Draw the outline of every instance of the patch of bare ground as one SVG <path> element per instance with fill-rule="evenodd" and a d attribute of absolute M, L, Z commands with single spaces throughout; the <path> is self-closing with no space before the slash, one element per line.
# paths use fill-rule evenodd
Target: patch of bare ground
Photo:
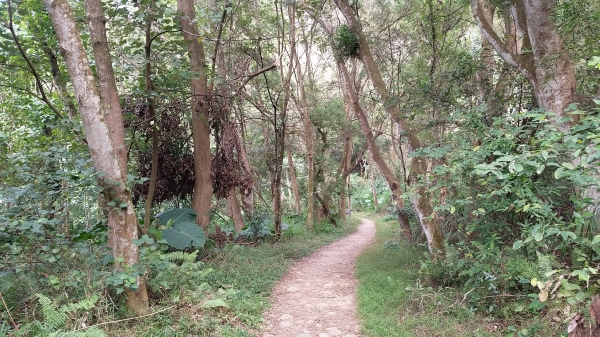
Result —
<path fill-rule="evenodd" d="M 357 282 L 354 272 L 356 259 L 361 250 L 373 241 L 376 230 L 373 222 L 362 218 L 362 223 L 356 232 L 327 246 L 310 256 L 294 264 L 285 276 L 276 284 L 271 297 L 273 306 L 265 315 L 265 323 L 262 330 L 262 337 L 332 337 L 336 336 L 353 337 L 359 336 L 360 327 L 356 312 L 356 292 Z"/>

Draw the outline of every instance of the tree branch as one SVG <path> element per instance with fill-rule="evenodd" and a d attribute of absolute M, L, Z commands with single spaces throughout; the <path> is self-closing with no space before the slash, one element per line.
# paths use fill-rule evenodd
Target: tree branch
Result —
<path fill-rule="evenodd" d="M 10 0 L 7 1 L 9 16 L 9 22 L 7 27 L 10 31 L 13 39 L 21 55 L 26 62 L 30 70 L 34 77 L 40 92 L 42 101 L 55 113 L 55 115 L 61 119 L 64 117 L 60 112 L 52 103 L 47 97 L 41 80 L 39 75 L 25 52 L 21 45 L 18 37 L 16 34 L 13 23 L 13 12 L 12 5 Z"/>
<path fill-rule="evenodd" d="M 506 47 L 505 44 L 494 30 L 490 22 L 488 22 L 483 12 L 483 8 L 481 8 L 482 5 L 488 3 L 484 0 L 474 0 L 472 4 L 472 10 L 476 21 L 482 33 L 494 48 L 499 56 L 506 62 L 512 66 L 518 68 L 519 66 L 516 59 L 514 54 L 509 51 Z"/>

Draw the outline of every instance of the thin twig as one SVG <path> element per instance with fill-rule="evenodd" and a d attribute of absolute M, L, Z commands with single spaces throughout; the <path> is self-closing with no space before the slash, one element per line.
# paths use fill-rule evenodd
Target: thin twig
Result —
<path fill-rule="evenodd" d="M 462 304 L 466 299 L 469 293 L 470 293 L 476 289 L 477 288 L 472 288 L 472 289 L 468 291 L 468 292 L 464 294 L 463 298 L 460 303 Z"/>
<path fill-rule="evenodd" d="M 67 335 L 80 331 L 89 329 L 93 327 L 97 327 L 98 326 L 111 324 L 118 323 L 126 321 L 138 319 L 151 316 L 171 309 L 177 306 L 175 305 L 172 306 L 168 307 L 158 311 L 140 316 L 133 317 L 114 321 L 104 322 L 92 325 L 88 327 L 82 328 L 68 332 L 68 333 L 64 335 Z"/>
<path fill-rule="evenodd" d="M 17 326 L 8 308 L 2 295 L 2 293 L 0 293 L 0 299 L 1 299 L 4 306 L 7 312 L 10 319 L 15 330 L 17 330 Z"/>

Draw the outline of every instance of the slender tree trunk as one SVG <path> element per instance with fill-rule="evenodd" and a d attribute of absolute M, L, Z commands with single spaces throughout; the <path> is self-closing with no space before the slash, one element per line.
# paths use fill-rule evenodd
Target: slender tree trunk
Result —
<path fill-rule="evenodd" d="M 292 153 L 291 149 L 288 146 L 287 153 L 287 158 L 289 173 L 289 177 L 290 177 L 293 196 L 295 208 L 296 213 L 300 213 L 302 211 L 301 207 L 299 191 L 295 169 L 293 162 Z"/>
<path fill-rule="evenodd" d="M 344 146 L 344 152 L 340 164 L 341 168 L 341 172 L 340 195 L 340 208 L 339 213 L 342 221 L 346 221 L 346 213 L 350 208 L 347 203 L 347 183 L 346 181 L 349 174 L 350 167 L 351 147 L 351 138 L 348 131 L 346 131 Z M 346 118 L 349 119 L 349 112 L 348 103 L 345 101 Z"/>
<path fill-rule="evenodd" d="M 152 153 L 151 158 L 151 173 L 149 181 L 147 195 L 145 200 L 144 211 L 145 211 L 144 220 L 143 233 L 146 234 L 150 227 L 152 216 L 152 208 L 158 172 L 159 148 L 159 131 L 157 123 L 155 108 L 155 101 L 152 95 L 153 86 L 151 77 L 152 71 L 152 65 L 150 61 L 152 44 L 151 28 L 152 26 L 153 16 L 151 15 L 147 20 L 145 31 L 145 56 L 146 60 L 145 67 L 145 91 L 148 113 L 148 117 L 151 130 L 151 149 Z M 154 1 L 150 1 L 148 8 L 152 8 Z"/>
<path fill-rule="evenodd" d="M 367 72 L 375 89 L 383 102 L 386 111 L 399 125 L 403 133 L 406 134 L 407 141 L 412 151 L 419 149 L 421 145 L 416 132 L 411 126 L 408 120 L 400 114 L 398 107 L 394 104 L 391 104 L 389 94 L 380 72 L 376 64 L 359 21 L 352 9 L 347 0 L 333 0 L 340 10 L 357 36 L 360 46 L 359 51 L 359 55 L 367 69 Z M 421 225 L 427 238 L 429 251 L 433 258 L 443 257 L 444 245 L 443 234 L 439 226 L 433 213 L 433 208 L 424 185 L 420 184 L 416 191 L 416 198 L 413 199 L 415 210 L 421 222 Z M 425 158 L 418 156 L 411 157 L 411 174 L 412 180 L 416 182 L 417 178 L 426 174 L 426 163 Z"/>
<path fill-rule="evenodd" d="M 209 115 L 209 105 L 206 62 L 203 46 L 198 38 L 199 33 L 195 15 L 194 4 L 192 0 L 178 0 L 178 11 L 182 14 L 179 18 L 182 28 L 183 37 L 186 43 L 190 60 L 190 69 L 199 76 L 191 79 L 192 101 L 192 126 L 194 149 L 194 165 L 195 181 L 191 207 L 197 212 L 197 223 L 206 231 L 209 223 L 209 213 L 211 209 L 212 190 L 211 171 L 211 161 Z"/>
<path fill-rule="evenodd" d="M 374 174 L 373 165 L 369 165 L 369 173 L 371 186 L 371 190 L 373 199 L 373 204 L 375 209 L 377 210 L 379 205 L 378 200 L 377 191 L 376 193 L 375 179 Z"/>
<path fill-rule="evenodd" d="M 247 155 L 245 137 L 245 130 L 243 118 L 243 107 L 239 100 L 238 103 L 238 108 L 239 112 L 238 116 L 239 120 L 239 132 L 237 135 L 240 146 L 239 158 L 246 173 L 251 181 L 251 184 L 245 188 L 240 188 L 241 204 L 246 216 L 252 218 L 254 215 L 254 186 L 255 182 L 251 165 Z"/>
<path fill-rule="evenodd" d="M 273 121 L 275 142 L 274 140 L 275 154 L 270 168 L 271 174 L 271 191 L 274 216 L 274 231 L 277 238 L 281 237 L 281 220 L 282 214 L 281 191 L 282 168 L 283 158 L 285 155 L 285 134 L 287 110 L 290 96 L 290 82 L 293 71 L 293 61 L 296 47 L 295 30 L 295 24 L 296 6 L 294 2 L 288 8 L 288 16 L 290 24 L 290 33 L 289 31 L 290 42 L 289 46 L 291 55 L 287 73 L 284 75 L 282 69 L 280 74 L 283 85 L 283 96 L 281 104 L 274 104 L 275 111 Z M 275 7 L 282 20 L 281 27 L 285 26 L 283 10 L 284 6 L 275 0 Z M 279 64 L 283 64 L 283 55 L 284 47 L 282 41 L 279 47 Z M 282 109 L 278 113 L 278 106 Z"/>
<path fill-rule="evenodd" d="M 411 239 L 412 235 L 407 214 L 404 210 L 404 203 L 401 195 L 400 184 L 394 174 L 385 161 L 375 141 L 372 131 L 365 114 L 361 106 L 352 81 L 350 79 L 346 66 L 342 61 L 338 61 L 338 66 L 345 84 L 346 91 L 345 98 L 350 101 L 356 117 L 359 121 L 361 126 L 361 130 L 367 141 L 368 148 L 371 153 L 373 160 L 382 173 L 392 193 L 392 199 L 397 209 L 399 225 L 406 239 Z"/>
<path fill-rule="evenodd" d="M 53 81 L 57 88 L 58 93 L 65 107 L 66 112 L 68 117 L 73 120 L 77 117 L 77 109 L 75 105 L 74 100 L 67 87 L 67 83 L 64 76 L 61 75 L 60 68 L 58 62 L 57 56 L 50 46 L 44 41 L 43 44 L 43 50 L 50 62 L 50 67 Z"/>
<path fill-rule="evenodd" d="M 296 76 L 297 84 L 300 94 L 300 104 L 299 109 L 301 113 L 304 129 L 304 137 L 306 148 L 307 181 L 306 186 L 307 203 L 306 220 L 306 228 L 312 231 L 314 223 L 314 213 L 315 209 L 314 190 L 315 189 L 314 182 L 315 178 L 314 171 L 314 140 L 312 122 L 309 113 L 304 81 L 301 64 L 297 52 L 294 55 L 294 61 L 296 65 Z M 309 60 L 307 62 L 307 72 L 310 65 Z M 307 47 L 305 44 L 305 50 Z"/>
<path fill-rule="evenodd" d="M 244 222 L 241 214 L 240 205 L 235 192 L 235 187 L 229 193 L 227 199 L 228 208 L 232 216 L 234 223 L 235 233 L 238 233 L 242 231 L 244 226 Z"/>
<path fill-rule="evenodd" d="M 104 66 L 110 65 L 110 56 L 104 30 L 102 9 L 98 0 L 86 2 L 92 43 L 96 57 L 97 70 L 100 80 L 100 89 L 113 88 L 111 92 L 104 91 L 105 98 L 102 102 L 96 86 L 96 82 L 88 61 L 72 12 L 66 0 L 44 0 L 54 28 L 61 51 L 70 75 L 82 118 L 85 133 L 93 164 L 97 171 L 106 173 L 98 179 L 107 200 L 115 205 L 108 208 L 109 234 L 109 245 L 116 259 L 123 259 L 118 267 L 132 266 L 138 262 L 138 247 L 132 241 L 138 238 L 138 224 L 130 193 L 126 185 L 126 164 L 122 158 L 122 150 L 124 150 L 124 132 L 119 135 L 119 130 L 111 130 L 116 120 L 109 118 L 118 107 L 105 103 L 109 102 L 119 105 L 115 82 L 109 83 L 113 69 L 107 70 Z M 148 308 L 148 298 L 143 280 L 138 276 L 135 285 L 138 289 L 127 289 L 127 306 L 137 313 L 142 313 Z M 116 102 L 105 97 L 116 98 Z M 123 130 L 122 122 L 119 127 Z"/>

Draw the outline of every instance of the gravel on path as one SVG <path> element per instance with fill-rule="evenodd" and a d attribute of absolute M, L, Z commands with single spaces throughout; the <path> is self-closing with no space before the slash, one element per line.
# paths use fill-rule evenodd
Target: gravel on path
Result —
<path fill-rule="evenodd" d="M 265 315 L 265 322 L 262 329 L 262 337 L 359 337 L 360 327 L 356 312 L 356 292 L 357 280 L 354 272 L 356 259 L 363 248 L 373 242 L 376 230 L 373 221 L 362 219 L 362 223 L 358 228 L 357 232 L 326 246 L 315 253 L 293 265 L 285 276 L 275 285 L 271 298 L 273 306 Z"/>

